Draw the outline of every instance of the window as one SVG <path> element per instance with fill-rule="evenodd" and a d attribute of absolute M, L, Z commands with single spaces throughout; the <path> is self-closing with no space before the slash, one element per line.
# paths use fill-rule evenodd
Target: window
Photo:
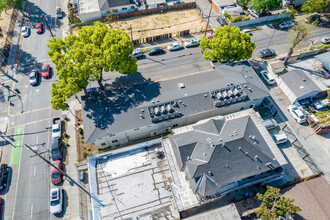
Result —
<path fill-rule="evenodd" d="M 134 6 L 131 6 L 131 9 L 134 9 Z"/>
<path fill-rule="evenodd" d="M 105 146 L 107 144 L 105 143 L 101 143 L 101 146 Z"/>
<path fill-rule="evenodd" d="M 154 136 L 155 135 L 158 133 L 154 132 Z"/>
<path fill-rule="evenodd" d="M 118 142 L 117 138 L 116 140 L 113 140 L 112 143 L 117 143 Z"/>
<path fill-rule="evenodd" d="M 174 123 L 173 128 L 178 127 L 178 124 L 175 124 Z"/>
<path fill-rule="evenodd" d="M 243 108 L 242 106 L 240 110 L 244 110 L 244 106 Z"/>
<path fill-rule="evenodd" d="M 127 10 L 127 8 L 122 8 L 122 10 Z"/>
<path fill-rule="evenodd" d="M 249 109 L 250 108 L 253 108 L 254 106 L 255 105 L 250 105 Z"/>

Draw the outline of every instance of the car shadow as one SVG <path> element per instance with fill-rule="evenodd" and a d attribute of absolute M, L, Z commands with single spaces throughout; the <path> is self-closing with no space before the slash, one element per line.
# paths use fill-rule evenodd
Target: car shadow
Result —
<path fill-rule="evenodd" d="M 5 189 L 0 192 L 0 195 L 4 195 L 8 193 L 11 185 L 12 177 L 12 168 L 8 166 L 8 175 L 6 184 Z"/>

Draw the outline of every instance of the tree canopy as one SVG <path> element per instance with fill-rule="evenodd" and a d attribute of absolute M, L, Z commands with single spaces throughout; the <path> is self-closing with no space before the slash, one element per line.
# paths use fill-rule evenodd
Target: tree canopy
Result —
<path fill-rule="evenodd" d="M 214 32 L 214 36 L 211 40 L 203 36 L 200 43 L 201 52 L 206 60 L 219 61 L 224 61 L 230 60 L 237 61 L 241 60 L 248 59 L 252 56 L 253 51 L 256 46 L 256 43 L 251 41 L 251 37 L 249 34 L 241 33 L 239 27 L 230 27 L 226 25 L 223 27 L 217 27 Z"/>
<path fill-rule="evenodd" d="M 23 8 L 22 4 L 24 0 L 1 0 L 0 3 L 0 15 L 3 10 L 8 10 L 15 7 L 19 9 L 19 10 L 23 10 Z"/>
<path fill-rule="evenodd" d="M 281 4 L 282 0 L 252 0 L 251 3 L 252 8 L 258 12 L 259 13 L 261 13 L 265 11 L 270 10 L 275 7 L 277 7 Z"/>
<path fill-rule="evenodd" d="M 48 55 L 56 67 L 59 80 L 52 88 L 52 96 L 53 100 L 51 102 L 54 109 L 63 109 L 65 100 L 75 94 L 83 90 L 86 92 L 87 85 L 92 81 L 97 81 L 101 89 L 105 89 L 102 83 L 103 75 L 103 71 L 117 71 L 123 74 L 134 74 L 137 70 L 136 58 L 132 58 L 133 44 L 129 37 L 123 30 L 117 29 L 109 29 L 104 23 L 96 22 L 94 26 L 86 26 L 79 31 L 77 36 L 71 35 L 67 36 L 64 40 L 52 38 L 47 46 L 49 47 Z"/>
<path fill-rule="evenodd" d="M 280 193 L 280 189 L 269 186 L 267 186 L 267 191 L 263 194 L 258 193 L 257 195 L 258 199 L 262 202 L 259 208 L 256 212 L 257 216 L 264 220 L 276 220 L 278 216 L 283 216 L 287 214 L 292 216 L 295 212 L 301 211 L 300 207 L 293 205 L 294 199 L 287 198 L 283 197 Z"/>
<path fill-rule="evenodd" d="M 325 10 L 326 6 L 326 1 L 324 0 L 308 0 L 302 5 L 301 10 L 304 12 L 308 13 L 312 13 L 316 12 L 321 13 Z M 328 8 L 329 6 L 329 0 L 328 3 Z"/>

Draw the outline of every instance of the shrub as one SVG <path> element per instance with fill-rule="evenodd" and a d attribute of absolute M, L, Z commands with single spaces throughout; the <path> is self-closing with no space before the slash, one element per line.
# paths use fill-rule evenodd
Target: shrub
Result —
<path fill-rule="evenodd" d="M 84 144 L 84 142 L 85 141 L 81 140 L 81 143 Z"/>
<path fill-rule="evenodd" d="M 85 159 L 87 157 L 89 153 L 87 151 L 83 151 L 82 154 Z"/>
<path fill-rule="evenodd" d="M 117 13 L 119 11 L 116 9 L 112 9 L 111 12 L 113 13 Z"/>
<path fill-rule="evenodd" d="M 328 89 L 327 92 L 327 98 L 330 99 L 330 89 Z"/>
<path fill-rule="evenodd" d="M 110 14 L 110 11 L 108 10 L 104 11 L 107 13 L 105 14 Z"/>
<path fill-rule="evenodd" d="M 82 135 L 83 135 L 83 129 L 82 128 L 78 128 L 78 133 Z"/>
<path fill-rule="evenodd" d="M 238 22 L 243 20 L 243 18 L 240 14 L 238 17 L 232 18 L 232 20 L 230 21 L 234 22 Z"/>
<path fill-rule="evenodd" d="M 64 138 L 63 141 L 64 143 L 68 143 L 68 139 L 66 138 Z"/>
<path fill-rule="evenodd" d="M 231 22 L 232 18 L 231 15 L 227 13 L 227 11 L 224 12 L 224 17 L 228 18 Z"/>
<path fill-rule="evenodd" d="M 63 136 L 64 138 L 68 138 L 70 136 L 65 132 L 64 131 Z"/>

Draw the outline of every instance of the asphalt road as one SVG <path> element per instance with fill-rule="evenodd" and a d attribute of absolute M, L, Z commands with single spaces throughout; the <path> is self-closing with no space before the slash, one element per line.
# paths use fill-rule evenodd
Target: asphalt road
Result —
<path fill-rule="evenodd" d="M 51 118 L 60 114 L 59 112 L 52 109 L 49 101 L 51 96 L 50 92 L 51 84 L 56 81 L 56 76 L 53 70 L 51 79 L 42 79 L 37 86 L 33 87 L 29 84 L 28 72 L 32 69 L 38 69 L 40 72 L 42 63 L 51 63 L 47 53 L 47 43 L 51 38 L 51 34 L 43 18 L 44 17 L 55 36 L 61 38 L 61 33 L 58 19 L 56 19 L 56 7 L 60 2 L 52 1 L 34 0 L 27 2 L 27 11 L 29 15 L 28 20 L 24 23 L 31 28 L 31 34 L 28 38 L 22 39 L 20 57 L 20 66 L 24 68 L 22 73 L 27 74 L 17 77 L 18 82 L 11 84 L 11 89 L 19 89 L 22 98 L 13 97 L 11 101 L 12 105 L 8 106 L 8 114 L 10 118 L 9 130 L 8 135 L 11 140 L 8 147 L 4 149 L 3 161 L 11 165 L 12 169 L 9 187 L 3 197 L 5 201 L 4 210 L 4 219 L 56 219 L 49 211 L 49 197 L 51 185 L 50 180 L 50 168 L 46 163 L 36 156 L 28 149 L 24 147 L 24 143 L 33 146 L 37 146 L 42 155 L 49 158 L 49 147 L 51 139 Z M 35 24 L 41 22 L 44 24 L 44 32 L 40 35 L 36 33 Z"/>

